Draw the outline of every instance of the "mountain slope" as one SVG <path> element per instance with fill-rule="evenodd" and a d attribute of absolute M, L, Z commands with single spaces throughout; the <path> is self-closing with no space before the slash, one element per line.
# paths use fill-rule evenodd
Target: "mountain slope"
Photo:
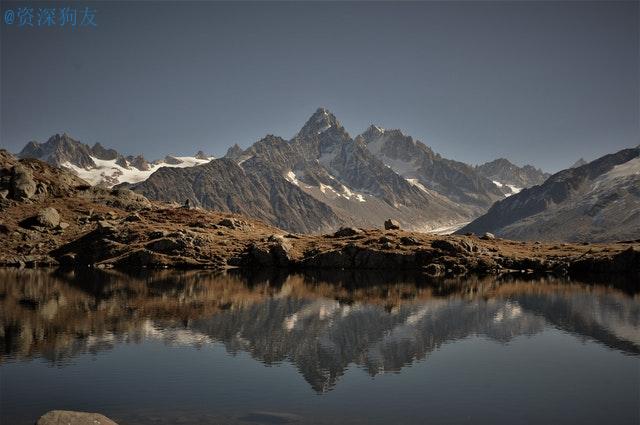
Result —
<path fill-rule="evenodd" d="M 459 231 L 459 233 L 472 232 L 480 233 L 489 231 L 505 238 L 580 241 L 608 241 L 640 238 L 640 146 L 605 156 L 579 167 L 567 169 L 553 175 L 540 186 L 535 186 L 494 204 L 488 212 Z"/>

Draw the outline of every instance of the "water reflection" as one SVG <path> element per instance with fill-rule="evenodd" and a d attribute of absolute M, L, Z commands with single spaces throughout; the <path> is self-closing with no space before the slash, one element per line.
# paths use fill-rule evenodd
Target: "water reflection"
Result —
<path fill-rule="evenodd" d="M 505 344 L 519 335 L 534 335 L 551 326 L 633 356 L 640 354 L 640 300 L 637 293 L 626 288 L 563 282 L 549 278 L 526 282 L 479 279 L 427 282 L 416 276 L 344 275 L 266 275 L 214 274 L 207 272 L 161 272 L 127 275 L 112 271 L 63 272 L 0 270 L 0 344 L 2 362 L 38 358 L 63 366 L 81 353 L 107 351 L 120 342 L 138 342 L 147 339 L 159 340 L 171 345 L 201 346 L 221 341 L 231 354 L 245 352 L 265 364 L 291 362 L 315 391 L 326 392 L 335 387 L 349 366 L 355 364 L 373 376 L 384 372 L 398 372 L 415 361 L 424 359 L 444 343 L 479 335 Z"/>

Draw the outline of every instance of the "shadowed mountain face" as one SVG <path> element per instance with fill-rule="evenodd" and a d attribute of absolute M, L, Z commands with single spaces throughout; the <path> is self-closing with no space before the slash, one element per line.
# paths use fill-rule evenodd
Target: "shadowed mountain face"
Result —
<path fill-rule="evenodd" d="M 381 276 L 253 276 L 217 275 L 205 272 L 164 272 L 127 275 L 109 272 L 55 273 L 43 271 L 3 271 L 0 275 L 0 344 L 3 360 L 40 357 L 62 365 L 81 353 L 108 350 L 125 341 L 159 340 L 171 345 L 194 346 L 222 343 L 230 353 L 247 352 L 255 359 L 266 364 L 290 361 L 315 391 L 324 392 L 334 388 L 350 365 L 356 365 L 373 376 L 385 372 L 400 372 L 415 361 L 424 359 L 444 345 L 473 336 L 481 336 L 504 344 L 522 335 L 535 335 L 550 327 L 558 329 L 634 356 L 640 355 L 640 305 L 636 296 L 615 289 L 549 280 L 526 282 L 497 282 L 493 280 L 441 281 L 434 285 L 402 277 L 382 285 L 370 285 Z"/>
<path fill-rule="evenodd" d="M 591 241 L 595 242 L 640 239 L 640 148 L 636 147 L 605 156 L 586 164 L 559 172 L 550 177 L 541 186 L 534 186 L 493 205 L 487 213 L 463 228 L 458 232 L 491 232 L 508 239 L 528 239 L 578 241 Z"/>

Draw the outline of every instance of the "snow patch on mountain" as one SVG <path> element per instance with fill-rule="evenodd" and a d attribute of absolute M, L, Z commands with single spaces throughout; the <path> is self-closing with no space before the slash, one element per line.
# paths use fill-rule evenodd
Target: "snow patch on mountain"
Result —
<path fill-rule="evenodd" d="M 60 165 L 73 171 L 81 178 L 93 185 L 96 185 L 101 183 L 107 186 L 112 186 L 116 184 L 125 182 L 130 183 L 137 183 L 146 180 L 149 176 L 162 167 L 171 167 L 182 168 L 191 167 L 207 163 L 214 157 L 205 160 L 187 156 L 173 157 L 182 162 L 175 164 L 170 164 L 160 161 L 149 164 L 149 170 L 140 170 L 134 167 L 125 168 L 118 164 L 116 159 L 112 160 L 102 160 L 92 156 L 90 157 L 97 166 L 94 168 L 85 168 L 66 162 Z"/>

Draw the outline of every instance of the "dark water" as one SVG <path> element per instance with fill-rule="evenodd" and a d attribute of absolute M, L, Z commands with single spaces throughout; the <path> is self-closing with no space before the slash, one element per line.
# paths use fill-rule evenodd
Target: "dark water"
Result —
<path fill-rule="evenodd" d="M 5 424 L 32 424 L 38 416 L 52 408 L 101 412 L 122 424 L 286 424 L 461 424 L 640 424 L 640 295 L 625 285 L 598 285 L 543 279 L 529 282 L 484 280 L 425 282 L 409 277 L 353 274 L 337 276 L 262 276 L 218 275 L 202 272 L 166 272 L 131 276 L 114 272 L 58 273 L 47 271 L 0 271 L 0 423 Z"/>

